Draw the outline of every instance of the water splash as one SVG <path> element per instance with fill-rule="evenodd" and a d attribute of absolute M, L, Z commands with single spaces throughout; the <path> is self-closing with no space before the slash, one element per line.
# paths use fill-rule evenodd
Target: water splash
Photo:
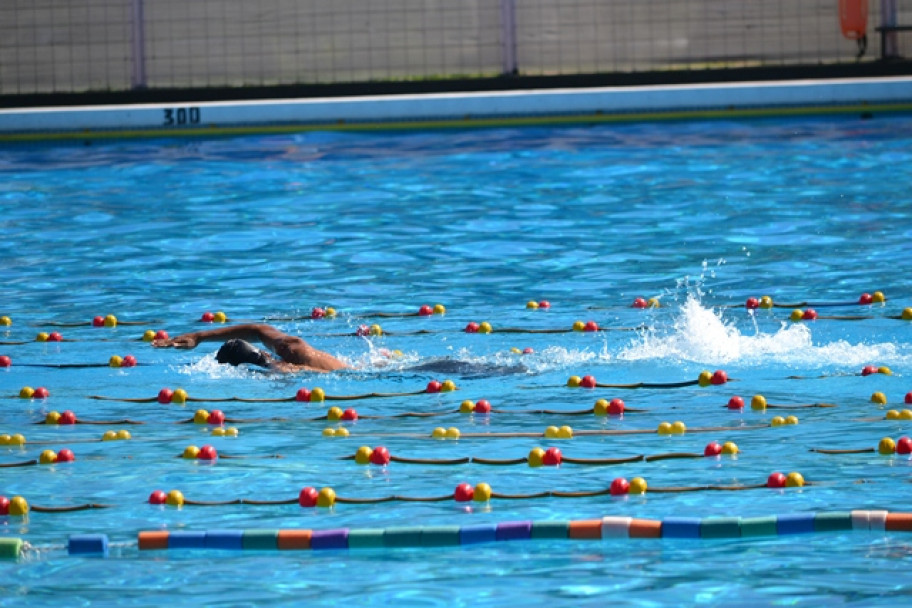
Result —
<path fill-rule="evenodd" d="M 849 343 L 843 339 L 823 344 L 814 344 L 811 327 L 804 324 L 783 324 L 773 333 L 763 333 L 752 316 L 749 328 L 740 329 L 721 312 L 703 307 L 697 295 L 690 293 L 671 326 L 664 330 L 660 327 L 641 333 L 633 343 L 621 349 L 617 356 L 619 360 L 632 361 L 662 359 L 669 359 L 707 364 L 747 364 L 758 362 L 817 368 L 829 366 L 861 366 L 875 361 L 894 363 L 912 361 L 912 354 L 892 343 Z"/>
<path fill-rule="evenodd" d="M 188 364 L 175 367 L 174 370 L 178 373 L 186 375 L 203 375 L 215 379 L 234 379 L 258 377 L 260 373 L 252 368 L 248 368 L 246 365 L 234 366 L 219 363 L 216 359 L 215 353 L 207 354 L 196 360 Z"/>

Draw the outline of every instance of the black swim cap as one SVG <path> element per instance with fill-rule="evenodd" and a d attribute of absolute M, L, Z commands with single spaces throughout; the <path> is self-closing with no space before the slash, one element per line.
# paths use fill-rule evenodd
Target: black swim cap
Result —
<path fill-rule="evenodd" d="M 258 349 L 248 342 L 240 339 L 231 339 L 224 343 L 217 353 L 216 358 L 219 363 L 228 363 L 234 366 L 244 363 L 248 363 L 263 367 L 268 367 L 270 363 L 270 357 L 265 353 Z"/>

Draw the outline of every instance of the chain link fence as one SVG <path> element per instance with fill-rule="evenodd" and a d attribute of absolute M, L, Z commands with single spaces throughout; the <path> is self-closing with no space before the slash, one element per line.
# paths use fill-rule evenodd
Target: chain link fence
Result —
<path fill-rule="evenodd" d="M 257 0 L 1 0 L 0 5 L 0 95 L 220 87 L 264 87 L 281 85 L 479 78 L 511 74 L 532 76 L 625 73 L 873 62 L 883 60 L 877 25 L 912 25 L 912 0 L 872 0 L 868 12 L 868 49 L 859 59 L 857 43 L 841 36 L 838 0 L 764 0 L 760 3 L 725 0 Z M 912 55 L 912 33 L 890 32 L 889 59 Z"/>

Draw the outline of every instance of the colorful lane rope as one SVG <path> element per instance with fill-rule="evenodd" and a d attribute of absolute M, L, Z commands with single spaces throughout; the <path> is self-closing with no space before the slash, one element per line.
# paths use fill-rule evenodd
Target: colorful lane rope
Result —
<path fill-rule="evenodd" d="M 106 534 L 75 534 L 69 536 L 65 545 L 34 546 L 18 537 L 0 537 L 0 559 L 16 560 L 35 552 L 63 551 L 72 556 L 110 556 L 111 547 L 144 551 L 180 550 L 251 551 L 337 550 L 423 548 L 436 548 L 511 541 L 560 540 L 592 541 L 632 538 L 707 540 L 843 532 L 912 532 L 912 513 L 872 510 L 807 512 L 757 517 L 666 517 L 660 520 L 613 516 L 584 520 L 529 520 L 470 525 L 408 526 L 381 528 L 291 529 L 272 529 L 139 531 L 135 541 L 112 543 Z"/>

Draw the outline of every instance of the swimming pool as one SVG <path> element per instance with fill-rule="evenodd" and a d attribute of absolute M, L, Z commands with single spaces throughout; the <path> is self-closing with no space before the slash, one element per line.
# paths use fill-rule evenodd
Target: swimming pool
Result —
<path fill-rule="evenodd" d="M 20 146 L 0 148 L 3 296 L 2 352 L 13 364 L 0 372 L 0 433 L 23 433 L 26 445 L 0 448 L 4 465 L 36 460 L 44 449 L 73 449 L 75 462 L 2 468 L 0 494 L 47 508 L 99 504 L 109 508 L 0 517 L 0 536 L 22 538 L 32 546 L 18 561 L 4 561 L 0 579 L 7 604 L 114 603 L 284 604 L 531 605 L 822 604 L 893 605 L 910 594 L 905 578 L 911 539 L 906 533 L 849 531 L 723 539 L 541 539 L 445 546 L 306 551 L 139 550 L 136 537 L 143 531 L 402 529 L 409 526 L 478 526 L 523 521 L 584 521 L 611 515 L 649 519 L 783 516 L 864 510 L 908 511 L 909 457 L 809 450 L 867 450 L 910 433 L 909 421 L 886 419 L 888 409 L 906 409 L 912 324 L 897 317 L 912 304 L 907 282 L 912 118 L 882 116 L 820 119 L 686 122 L 433 132 L 335 133 Z M 203 311 L 224 311 L 231 320 L 268 320 L 349 361 L 357 370 L 329 375 L 279 376 L 216 366 L 213 343 L 190 351 L 154 350 L 141 338 L 147 328 L 174 334 L 200 328 Z M 382 446 L 404 459 L 524 459 L 534 447 L 559 447 L 565 458 L 598 459 L 702 452 L 709 441 L 737 443 L 739 455 L 547 466 L 392 462 L 387 468 L 350 460 L 360 446 Z M 331 509 L 298 506 L 300 489 L 330 487 L 343 499 L 447 497 L 461 483 L 487 483 L 498 495 L 604 491 L 617 477 L 646 479 L 646 494 L 337 504 Z M 773 471 L 802 473 L 804 488 L 661 492 L 663 488 L 764 485 Z M 398 391 L 416 395 L 321 403 L 289 402 L 300 387 L 321 387 L 329 397 Z M 765 295 L 780 303 L 810 303 L 822 318 L 793 323 L 790 308 L 745 310 L 746 299 Z M 150 492 L 176 490 L 195 501 L 260 500 L 292 504 L 149 505 Z M 109 537 L 109 557 L 67 555 L 68 538 L 89 533 Z M 186 423 L 199 408 L 224 410 L 239 436 L 214 438 L 211 425 Z M 569 388 L 573 376 L 591 375 L 601 383 L 686 383 L 671 388 Z M 410 369 L 442 356 L 474 366 L 446 377 Z M 50 412 L 67 410 L 84 422 L 134 420 L 145 424 L 39 425 Z M 622 418 L 579 413 L 601 399 L 622 398 L 629 409 Z M 192 398 L 249 400 L 160 404 L 154 399 L 162 387 L 184 388 Z M 208 444 L 220 452 L 215 462 L 180 458 L 186 446 Z M 749 398 L 760 393 L 773 405 L 832 404 L 836 407 L 753 410 Z M 357 409 L 356 422 L 315 421 L 335 405 Z M 497 411 L 488 415 L 459 413 L 461 401 L 487 399 Z M 702 371 L 726 370 L 730 383 L 707 386 L 693 383 Z M 573 439 L 537 438 L 551 425 L 573 427 Z M 458 392 L 421 393 L 434 380 L 454 380 Z M 47 400 L 19 399 L 23 386 L 48 388 Z M 659 435 L 662 421 L 686 423 L 686 434 Z M 136 368 L 110 368 L 110 356 L 135 355 Z M 459 440 L 431 438 L 434 427 L 459 428 Z M 519 364 L 529 371 L 492 376 L 483 369 Z M 421 305 L 444 304 L 446 315 L 414 316 Z M 93 316 L 117 315 L 117 328 L 91 327 Z M 884 304 L 858 305 L 860 293 L 884 292 Z M 101 441 L 104 431 L 129 429 L 132 440 Z M 466 334 L 467 323 L 491 322 L 492 334 Z M 381 337 L 354 336 L 361 324 L 382 326 Z M 573 322 L 591 320 L 606 331 L 573 332 Z M 337 309 L 335 319 L 310 319 L 313 307 Z M 660 308 L 632 308 L 637 297 L 659 299 Z M 36 342 L 41 332 L 60 331 L 65 342 Z M 798 425 L 769 426 L 776 415 L 798 417 Z M 725 406 L 735 394 L 749 402 L 742 411 Z M 345 427 L 350 437 L 326 437 L 323 429 Z M 869 364 L 894 372 L 860 375 Z M 434 417 L 391 417 L 408 412 L 441 414 Z M 871 403 L 874 392 L 884 392 L 888 404 Z"/>

